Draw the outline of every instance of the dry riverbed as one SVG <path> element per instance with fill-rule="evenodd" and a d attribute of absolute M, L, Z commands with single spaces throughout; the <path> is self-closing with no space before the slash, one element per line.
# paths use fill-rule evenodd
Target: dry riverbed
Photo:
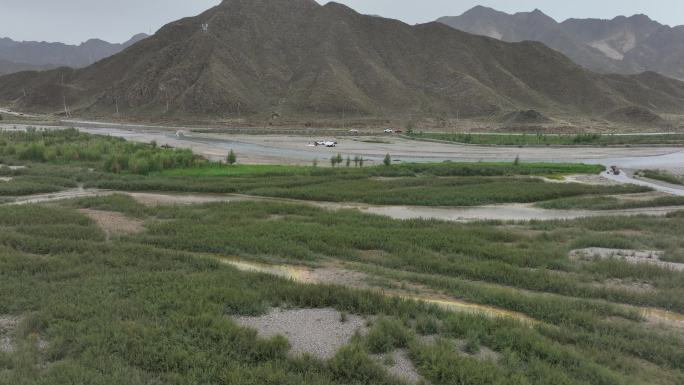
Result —
<path fill-rule="evenodd" d="M 14 343 L 12 338 L 16 328 L 20 322 L 20 318 L 11 316 L 4 315 L 0 315 L 0 353 L 10 353 L 14 352 L 15 348 Z"/>

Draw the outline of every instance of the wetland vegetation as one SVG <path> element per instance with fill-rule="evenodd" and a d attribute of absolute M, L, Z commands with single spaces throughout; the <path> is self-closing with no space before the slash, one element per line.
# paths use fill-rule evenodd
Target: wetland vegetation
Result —
<path fill-rule="evenodd" d="M 13 349 L 0 349 L 0 384 L 326 384 L 397 384 L 380 355 L 405 350 L 422 380 L 432 384 L 608 385 L 673 384 L 684 383 L 684 340 L 681 329 L 684 310 L 684 273 L 615 259 L 570 259 L 570 251 L 592 247 L 662 251 L 662 260 L 684 263 L 684 210 L 664 217 L 601 217 L 567 221 L 450 223 L 432 220 L 401 221 L 351 210 L 331 211 L 292 202 L 244 202 L 146 206 L 124 193 L 36 205 L 0 206 L 0 341 L 10 341 Z M 559 207 L 615 205 L 609 197 L 644 192 L 643 187 L 612 187 L 549 182 L 539 178 L 598 172 L 596 166 L 524 164 L 445 164 L 329 168 L 211 164 L 181 151 L 78 134 L 33 132 L 34 139 L 0 133 L 0 164 L 27 168 L 0 167 L 0 173 L 11 180 L 0 183 L 0 192 L 7 197 L 82 186 L 141 191 L 235 192 L 309 199 L 431 205 L 509 202 L 552 202 Z M 331 359 L 288 354 L 290 344 L 285 337 L 264 337 L 234 321 L 233 317 L 263 315 L 274 308 L 316 309 L 333 308 L 341 312 L 340 323 L 353 316 L 366 318 L 368 333 L 359 333 Z M 228 258 L 312 269 L 330 267 L 366 277 L 364 281 L 303 283 L 262 273 L 241 271 L 222 261 Z M 47 151 L 66 154 L 70 143 L 59 135 L 74 135 L 83 149 L 105 147 L 98 156 L 20 157 L 35 139 Z M 115 234 L 88 216 L 94 212 L 113 213 L 145 225 L 137 232 Z M 526 320 L 450 310 L 436 304 L 449 299 L 523 315 Z M 139 175 L 133 168 L 110 169 L 108 159 L 121 155 L 118 151 L 155 163 L 162 167 Z M 20 319 L 18 326 L 7 333 L 2 328 L 2 319 Z M 408 298 L 434 299 L 433 303 Z M 493 352 L 483 359 L 480 351 Z"/>
<path fill-rule="evenodd" d="M 39 206 L 0 206 L 1 313 L 24 317 L 15 335 L 17 352 L 0 355 L 0 380 L 9 383 L 40 383 L 94 381 L 101 383 L 262 383 L 266 377 L 278 383 L 359 384 L 394 383 L 371 354 L 406 348 L 421 375 L 434 384 L 452 384 L 455 379 L 478 384 L 549 384 L 633 384 L 649 382 L 676 384 L 682 380 L 684 342 L 673 329 L 646 321 L 633 306 L 652 306 L 683 312 L 683 274 L 611 260 L 576 263 L 566 257 L 570 249 L 593 246 L 667 249 L 675 257 L 683 248 L 677 229 L 684 225 L 684 216 L 674 214 L 668 218 L 598 218 L 576 221 L 511 225 L 501 223 L 457 224 L 428 221 L 399 221 L 347 211 L 336 213 L 295 204 L 250 202 L 188 206 L 143 206 L 127 196 L 111 196 Z M 330 361 L 287 356 L 288 342 L 281 338 L 262 339 L 231 321 L 231 316 L 261 314 L 274 307 L 315 308 L 332 307 L 351 314 L 383 317 L 366 336 L 359 336 Z M 540 322 L 533 326 L 516 320 L 445 311 L 439 307 L 342 286 L 306 285 L 262 274 L 240 272 L 210 256 L 237 256 L 254 261 L 317 265 L 334 262 L 371 275 L 386 290 L 411 285 L 471 302 L 521 312 Z M 102 231 L 76 208 L 114 211 L 145 220 L 145 232 L 108 240 Z M 502 358 L 482 363 L 452 347 L 460 339 L 495 350 Z M 647 292 L 631 288 L 637 283 L 649 283 Z M 34 347 L 37 337 L 48 342 L 43 350 Z M 419 336 L 434 335 L 433 343 Z"/>

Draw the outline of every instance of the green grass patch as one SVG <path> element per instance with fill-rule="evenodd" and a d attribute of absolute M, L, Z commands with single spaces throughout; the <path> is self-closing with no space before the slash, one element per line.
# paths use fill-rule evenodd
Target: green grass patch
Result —
<path fill-rule="evenodd" d="M 194 177 L 126 176 L 103 178 L 87 182 L 86 186 L 118 190 L 217 193 L 238 193 L 262 196 L 336 202 L 355 202 L 375 204 L 441 206 L 468 206 L 512 202 L 527 203 L 588 194 L 596 195 L 644 192 L 650 189 L 637 186 L 595 186 L 573 183 L 564 184 L 544 182 L 540 179 L 521 176 L 463 177 L 398 176 L 378 178 L 364 175 L 325 173 L 320 174 L 260 177 Z M 404 175 L 406 170 L 392 170 L 390 175 Z"/>
<path fill-rule="evenodd" d="M 672 184 L 679 185 L 684 185 L 684 177 L 674 175 L 664 171 L 656 170 L 641 170 L 637 172 L 637 176 L 641 176 L 647 178 L 661 181 Z"/>
<path fill-rule="evenodd" d="M 20 196 L 56 192 L 71 188 L 77 187 L 77 182 L 73 180 L 65 178 L 46 176 L 41 176 L 22 175 L 14 177 L 11 181 L 5 182 L 0 182 L 0 196 Z"/>
<path fill-rule="evenodd" d="M 289 175 L 304 175 L 309 174 L 313 171 L 313 167 L 292 166 L 278 165 L 235 165 L 212 164 L 201 167 L 172 169 L 162 171 L 157 175 L 168 176 L 181 176 L 204 177 L 227 177 L 250 176 L 266 176 Z"/>
<path fill-rule="evenodd" d="M 322 168 L 307 166 L 263 165 L 229 165 L 214 163 L 198 167 L 169 169 L 153 175 L 156 176 L 183 176 L 206 177 L 282 176 L 295 175 L 309 175 L 318 176 L 347 175 L 372 177 L 377 176 L 393 177 L 426 175 L 435 176 L 508 176 L 519 175 L 554 176 L 558 178 L 571 174 L 598 174 L 604 170 L 603 166 L 568 163 L 523 163 L 517 164 L 502 162 L 489 162 L 469 163 L 446 162 L 442 163 L 428 163 L 393 165 L 391 167 L 379 166 L 360 168 L 356 167 Z"/>
<path fill-rule="evenodd" d="M 424 139 L 445 141 L 464 144 L 481 145 L 524 146 L 547 146 L 616 145 L 679 145 L 684 144 L 684 134 L 650 135 L 613 135 L 591 134 L 563 135 L 528 134 L 515 135 L 499 134 L 437 133 L 415 133 L 408 136 L 415 139 Z"/>
<path fill-rule="evenodd" d="M 0 157 L 11 157 L 24 162 L 29 162 L 59 164 L 78 163 L 96 168 L 100 170 L 115 173 L 122 173 L 145 174 L 172 168 L 197 166 L 207 162 L 197 157 L 189 150 L 169 149 L 157 147 L 154 142 L 150 145 L 128 142 L 124 139 L 84 134 L 75 129 L 55 130 L 41 130 L 30 127 L 25 131 L 0 132 Z"/>

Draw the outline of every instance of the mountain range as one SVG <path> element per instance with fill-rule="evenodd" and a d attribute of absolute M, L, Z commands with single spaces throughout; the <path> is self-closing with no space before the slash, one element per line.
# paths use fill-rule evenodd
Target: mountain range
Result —
<path fill-rule="evenodd" d="M 115 44 L 97 39 L 91 39 L 79 45 L 69 45 L 61 43 L 54 43 L 30 41 L 19 42 L 8 38 L 0 38 L 0 74 L 6 74 L 23 71 L 27 71 L 52 69 L 64 66 L 78 68 L 85 67 L 102 59 L 118 53 L 137 42 L 149 36 L 145 34 L 138 34 L 126 42 L 119 44 Z"/>
<path fill-rule="evenodd" d="M 42 71 L 52 69 L 57 67 L 50 65 L 36 65 L 24 63 L 18 63 L 6 60 L 0 59 L 0 75 L 9 74 L 24 71 Z"/>
<path fill-rule="evenodd" d="M 579 66 L 562 54 L 538 42 L 511 43 L 463 32 L 436 22 L 413 26 L 394 20 L 362 15 L 343 5 L 332 2 L 322 6 L 313 0 L 224 0 L 221 4 L 195 17 L 185 18 L 164 26 L 156 34 L 133 45 L 121 52 L 82 69 L 63 68 L 44 72 L 26 72 L 0 77 L 0 103 L 24 110 L 60 113 L 66 103 L 72 112 L 88 116 L 111 116 L 118 112 L 149 119 L 194 116 L 246 116 L 306 118 L 312 116 L 339 116 L 343 114 L 374 117 L 423 116 L 450 118 L 501 115 L 511 111 L 533 109 L 549 114 L 564 113 L 599 116 L 632 106 L 651 109 L 657 112 L 682 112 L 684 108 L 684 83 L 652 72 L 635 75 L 602 75 Z"/>
<path fill-rule="evenodd" d="M 478 6 L 459 16 L 441 18 L 437 21 L 466 32 L 487 36 L 509 42 L 516 42 L 528 40 L 538 41 L 563 53 L 577 63 L 597 72 L 631 74 L 647 71 L 654 71 L 670 77 L 684 79 L 684 26 L 670 27 L 659 23 L 644 15 L 635 15 L 630 17 L 620 16 L 611 20 L 595 19 L 569 19 L 560 23 L 538 10 L 513 14 L 509 14 L 489 8 Z"/>

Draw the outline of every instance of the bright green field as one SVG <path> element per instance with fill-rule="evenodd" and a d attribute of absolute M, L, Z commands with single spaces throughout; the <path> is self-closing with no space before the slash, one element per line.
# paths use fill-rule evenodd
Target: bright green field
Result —
<path fill-rule="evenodd" d="M 442 176 L 490 176 L 523 175 L 558 176 L 573 174 L 594 174 L 603 171 L 603 166 L 593 165 L 562 163 L 522 163 L 515 165 L 511 163 L 496 162 L 461 163 L 453 162 L 431 163 L 394 165 L 390 167 L 378 166 L 360 168 L 356 167 L 321 168 L 310 166 L 262 165 L 238 165 L 210 164 L 189 168 L 177 168 L 165 170 L 155 175 L 170 176 L 197 176 L 201 177 L 226 176 L 311 175 L 353 175 L 376 176 L 414 176 L 419 174 Z"/>
<path fill-rule="evenodd" d="M 218 164 L 220 165 L 210 165 L 202 167 L 185 168 L 181 168 L 166 170 L 160 173 L 160 175 L 167 176 L 182 176 L 205 177 L 212 177 L 249 176 L 287 175 L 298 174 L 305 174 L 309 173 L 313 167 L 285 166 L 286 165 L 234 165 L 230 166 Z"/>

